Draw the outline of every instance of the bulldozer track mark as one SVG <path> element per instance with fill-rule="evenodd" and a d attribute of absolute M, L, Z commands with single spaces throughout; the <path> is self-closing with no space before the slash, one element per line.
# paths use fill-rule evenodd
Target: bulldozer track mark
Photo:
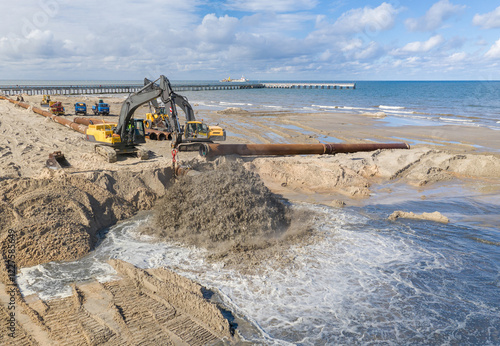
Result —
<path fill-rule="evenodd" d="M 14 321 L 15 325 L 14 328 L 14 337 L 8 335 L 13 331 L 9 329 L 10 323 L 6 323 L 9 321 L 9 311 L 0 304 L 0 317 L 2 321 L 0 324 L 0 345 L 24 346 L 27 345 L 39 345 L 22 327 L 17 321 Z"/>
<path fill-rule="evenodd" d="M 205 328 L 198 324 L 190 318 L 185 316 L 181 316 L 173 321 L 167 325 L 170 330 L 181 339 L 186 342 L 190 345 L 199 346 L 208 344 L 216 341 L 219 338 L 213 334 Z"/>
<path fill-rule="evenodd" d="M 111 293 L 113 297 L 113 302 L 132 338 L 134 344 L 164 344 L 162 345 L 173 344 L 168 336 L 160 325 L 170 320 L 176 316 L 176 310 L 170 306 L 166 306 L 151 298 L 147 295 L 137 290 L 132 289 L 134 282 L 128 279 L 104 283 L 103 287 Z"/>
<path fill-rule="evenodd" d="M 49 333 L 51 338 L 57 341 L 61 345 L 75 345 L 102 344 L 111 340 L 115 334 L 106 326 L 96 321 L 84 308 L 75 306 L 74 296 L 47 302 L 49 309 L 44 317 L 45 323 L 50 329 Z"/>

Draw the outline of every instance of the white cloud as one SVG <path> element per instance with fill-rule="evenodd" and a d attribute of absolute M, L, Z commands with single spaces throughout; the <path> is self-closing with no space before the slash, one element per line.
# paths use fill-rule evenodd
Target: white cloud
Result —
<path fill-rule="evenodd" d="M 500 28 L 500 6 L 491 12 L 482 15 L 478 14 L 476 14 L 473 18 L 473 23 L 474 25 L 482 27 L 484 29 Z"/>
<path fill-rule="evenodd" d="M 453 63 L 458 63 L 463 61 L 467 58 L 467 54 L 464 52 L 458 52 L 451 55 L 447 58 L 448 62 Z"/>
<path fill-rule="evenodd" d="M 413 31 L 431 31 L 436 29 L 440 27 L 444 21 L 448 19 L 454 15 L 459 13 L 465 9 L 466 5 L 454 5 L 447 0 L 440 0 L 432 6 L 426 13 L 423 17 L 417 18 L 410 18 L 405 21 L 405 24 L 408 30 Z"/>
<path fill-rule="evenodd" d="M 343 52 L 347 52 L 360 49 L 362 47 L 363 43 L 362 39 L 356 38 L 346 42 L 341 48 L 341 49 Z"/>
<path fill-rule="evenodd" d="M 333 32 L 342 33 L 351 33 L 362 32 L 366 30 L 373 32 L 376 31 L 382 31 L 387 30 L 393 27 L 395 20 L 395 18 L 399 10 L 395 9 L 392 5 L 384 2 L 380 6 L 373 8 L 366 6 L 364 8 L 354 9 L 346 12 L 341 15 L 333 25 L 332 30 Z"/>
<path fill-rule="evenodd" d="M 70 53 L 64 43 L 54 38 L 54 34 L 48 30 L 42 31 L 37 29 L 30 32 L 26 37 L 22 37 L 15 35 L 0 38 L 0 57 L 6 60 L 16 59 L 17 60 L 37 58 L 50 58 L 57 54 L 61 56 L 64 56 Z"/>
<path fill-rule="evenodd" d="M 444 42 L 444 38 L 440 35 L 436 35 L 431 37 L 426 41 L 419 41 L 411 42 L 407 44 L 403 47 L 399 49 L 393 50 L 391 53 L 395 55 L 399 55 L 409 53 L 420 53 L 427 52 L 436 47 L 440 45 Z"/>
<path fill-rule="evenodd" d="M 265 0 L 228 0 L 227 6 L 231 9 L 242 11 L 257 12 L 294 12 L 304 10 L 309 10 L 315 8 L 318 3 L 318 0 L 271 0 L 273 1 Z"/>
<path fill-rule="evenodd" d="M 367 46 L 354 53 L 353 57 L 354 59 L 359 60 L 372 60 L 380 56 L 382 52 L 382 50 L 379 45 L 379 44 L 373 41 L 371 41 Z"/>
<path fill-rule="evenodd" d="M 234 39 L 234 34 L 236 27 L 238 24 L 238 19 L 233 17 L 226 15 L 222 17 L 216 17 L 215 14 L 207 14 L 203 19 L 201 24 L 197 27 L 196 32 L 201 41 L 212 43 L 230 44 Z"/>
<path fill-rule="evenodd" d="M 126 79 L 147 77 L 154 78 L 163 73 L 172 79 L 208 79 L 243 73 L 250 78 L 263 78 L 263 75 L 288 78 L 323 78 L 328 74 L 347 77 L 388 78 L 405 74 L 411 68 L 417 78 L 419 72 L 438 65 L 432 72 L 441 72 L 450 67 L 470 66 L 480 70 L 488 59 L 498 59 L 500 43 L 488 43 L 472 53 L 464 43 L 479 40 L 477 33 L 458 38 L 427 35 L 387 53 L 386 48 L 398 33 L 394 31 L 374 38 L 370 34 L 389 30 L 394 27 L 402 9 L 389 1 L 355 9 L 345 1 L 329 2 L 319 8 L 320 0 L 279 0 L 275 1 L 249 0 L 208 1 L 204 0 L 111 0 L 104 2 L 100 0 L 75 1 L 67 0 L 25 0 L 11 9 L 0 1 L 0 10 L 10 11 L 0 23 L 0 67 L 3 78 L 85 78 Z M 442 23 L 446 18 L 446 11 L 436 11 L 435 22 Z M 49 11 L 39 4 L 57 3 L 59 7 Z M 445 0 L 438 3 L 451 6 L 452 10 L 458 8 Z M 229 7 L 249 13 L 234 11 L 225 13 Z M 341 8 L 348 8 L 348 11 L 336 12 Z M 96 8 L 104 15 L 97 16 Z"/>
<path fill-rule="evenodd" d="M 498 39 L 490 48 L 485 54 L 484 57 L 490 59 L 500 59 L 500 39 Z"/>
<path fill-rule="evenodd" d="M 340 48 L 347 60 L 364 60 L 376 58 L 381 52 L 381 48 L 376 42 L 372 41 L 365 45 L 363 41 L 359 38 L 355 38 L 342 44 Z"/>
<path fill-rule="evenodd" d="M 316 22 L 318 16 L 305 12 L 300 12 L 296 13 L 259 13 L 248 16 L 244 16 L 240 20 L 239 30 L 249 32 L 261 35 L 272 35 L 281 34 L 286 35 L 292 32 L 307 32 L 312 24 Z"/>

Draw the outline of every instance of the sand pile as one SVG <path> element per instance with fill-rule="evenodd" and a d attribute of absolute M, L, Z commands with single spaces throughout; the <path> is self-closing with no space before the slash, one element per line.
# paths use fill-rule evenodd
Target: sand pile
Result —
<path fill-rule="evenodd" d="M 63 171 L 54 172 L 49 170 L 38 179 L 30 178 L 7 179 L 0 182 L 0 241 L 5 246 L 3 239 L 9 229 L 15 234 L 17 258 L 17 264 L 22 267 L 58 260 L 72 260 L 87 254 L 93 247 L 97 239 L 96 235 L 98 231 L 134 214 L 139 210 L 151 208 L 158 196 L 162 194 L 171 177 L 170 168 L 146 170 L 138 172 L 127 171 L 115 172 L 106 171 L 92 172 L 77 175 L 67 174 Z"/>
<path fill-rule="evenodd" d="M 132 216 L 135 210 L 131 204 L 94 184 L 88 180 L 75 176 L 64 176 L 51 179 L 10 179 L 0 183 L 0 217 L 3 234 L 9 229 L 14 231 L 16 241 L 17 265 L 22 266 L 28 266 L 55 260 L 65 260 L 78 258 L 88 253 L 94 244 L 97 231 L 115 223 L 119 220 Z"/>
<path fill-rule="evenodd" d="M 211 248 L 216 247 L 221 244 L 236 246 L 247 245 L 278 237 L 283 234 L 290 224 L 291 212 L 284 202 L 270 191 L 256 175 L 243 168 L 241 164 L 233 162 L 220 164 L 215 170 L 201 173 L 193 177 L 184 177 L 171 187 L 155 207 L 154 232 L 162 238 L 179 241 L 183 243 Z"/>

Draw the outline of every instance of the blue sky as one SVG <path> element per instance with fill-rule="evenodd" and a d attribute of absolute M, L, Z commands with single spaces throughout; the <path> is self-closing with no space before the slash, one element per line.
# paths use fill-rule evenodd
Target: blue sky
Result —
<path fill-rule="evenodd" d="M 212 1 L 204 0 L 86 0 L 26 0 L 14 3 L 0 0 L 0 79 L 141 79 L 146 76 L 152 78 L 164 74 L 172 80 L 213 80 L 244 75 L 251 80 L 500 80 L 500 5 L 493 1 L 462 1 L 458 0 L 422 1 L 397 1 L 241 0 Z"/>

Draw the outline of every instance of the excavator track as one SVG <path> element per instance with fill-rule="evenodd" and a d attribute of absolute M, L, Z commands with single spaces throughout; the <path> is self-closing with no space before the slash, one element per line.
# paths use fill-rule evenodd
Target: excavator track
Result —
<path fill-rule="evenodd" d="M 109 163 L 117 162 L 118 155 L 129 154 L 136 154 L 139 159 L 144 160 L 149 160 L 149 151 L 145 149 L 133 147 L 119 148 L 115 148 L 110 146 L 104 145 L 95 145 L 95 152 L 102 156 L 106 158 Z"/>
<path fill-rule="evenodd" d="M 95 148 L 95 152 L 102 156 L 106 158 L 109 163 L 113 163 L 117 161 L 117 153 L 115 149 L 109 146 L 103 145 L 96 145 Z"/>

